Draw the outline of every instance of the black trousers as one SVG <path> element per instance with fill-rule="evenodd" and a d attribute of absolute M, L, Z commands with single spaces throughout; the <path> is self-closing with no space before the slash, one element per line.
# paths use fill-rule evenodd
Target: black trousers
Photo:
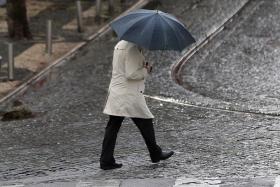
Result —
<path fill-rule="evenodd" d="M 103 164 L 108 164 L 115 163 L 114 154 L 114 150 L 118 133 L 122 123 L 124 119 L 124 117 L 118 116 L 109 116 L 109 120 L 107 125 L 105 129 L 105 133 L 103 142 L 102 146 L 102 150 L 100 159 L 100 163 Z M 161 149 L 156 143 L 154 128 L 152 119 L 135 118 L 131 118 L 136 125 L 140 131 L 143 137 L 151 158 L 158 158 L 161 153 Z"/>

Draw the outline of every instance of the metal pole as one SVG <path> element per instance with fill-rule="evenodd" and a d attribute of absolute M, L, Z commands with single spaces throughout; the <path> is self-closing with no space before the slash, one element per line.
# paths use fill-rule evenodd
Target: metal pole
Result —
<path fill-rule="evenodd" d="M 96 12 L 95 21 L 99 23 L 100 23 L 100 21 L 101 15 L 100 17 L 101 11 L 101 0 L 96 0 Z"/>
<path fill-rule="evenodd" d="M 13 49 L 13 45 L 14 44 L 10 43 L 8 45 L 8 58 L 9 56 L 8 65 L 8 78 L 9 80 L 13 80 L 14 78 L 14 56 Z"/>
<path fill-rule="evenodd" d="M 48 20 L 47 23 L 47 39 L 46 43 L 47 41 L 46 47 L 46 51 L 48 55 L 51 55 L 52 53 L 52 20 Z"/>
<path fill-rule="evenodd" d="M 108 7 L 109 15 L 113 15 L 114 11 L 114 0 L 108 0 L 108 4 L 109 2 Z"/>
<path fill-rule="evenodd" d="M 2 61 L 3 57 L 2 59 L 2 56 L 0 56 L 0 72 L 1 74 Z"/>
<path fill-rule="evenodd" d="M 83 32 L 84 29 L 83 28 L 82 12 L 82 10 L 81 1 L 79 0 L 76 1 L 77 11 L 77 18 L 78 28 L 78 32 Z"/>

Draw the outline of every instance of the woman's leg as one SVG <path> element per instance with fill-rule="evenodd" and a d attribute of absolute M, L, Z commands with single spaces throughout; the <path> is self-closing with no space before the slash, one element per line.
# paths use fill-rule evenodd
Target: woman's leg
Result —
<path fill-rule="evenodd" d="M 109 116 L 109 120 L 107 125 L 105 129 L 105 133 L 102 147 L 102 151 L 100 159 L 100 164 L 103 165 L 108 165 L 113 164 L 115 163 L 114 154 L 114 150 L 116 142 L 118 132 L 124 119 L 124 117 L 118 116 Z"/>
<path fill-rule="evenodd" d="M 140 131 L 145 141 L 147 147 L 149 151 L 152 161 L 158 160 L 162 152 L 161 148 L 158 146 L 156 142 L 154 129 L 153 124 L 153 120 L 151 119 L 136 118 L 132 118 L 133 121 L 136 125 Z"/>

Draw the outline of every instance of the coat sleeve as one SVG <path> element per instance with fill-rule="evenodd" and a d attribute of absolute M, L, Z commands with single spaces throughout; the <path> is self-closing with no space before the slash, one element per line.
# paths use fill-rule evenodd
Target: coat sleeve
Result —
<path fill-rule="evenodd" d="M 127 52 L 125 63 L 125 75 L 127 79 L 134 80 L 142 80 L 146 78 L 148 74 L 146 67 L 145 69 L 143 65 L 144 61 L 144 58 L 140 52 L 137 48 L 138 47 L 131 47 Z"/>

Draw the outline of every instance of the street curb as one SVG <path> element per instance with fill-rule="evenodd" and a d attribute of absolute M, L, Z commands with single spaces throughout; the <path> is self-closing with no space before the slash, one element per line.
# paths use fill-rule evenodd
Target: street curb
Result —
<path fill-rule="evenodd" d="M 145 178 L 139 179 L 135 178 L 127 179 L 119 179 L 97 180 L 88 180 L 82 181 L 82 180 L 74 182 L 63 182 L 41 183 L 36 183 L 26 184 L 22 183 L 12 184 L 5 184 L 0 187 L 195 187 L 193 186 L 200 187 L 243 187 L 247 186 L 260 187 L 280 187 L 280 176 L 269 176 L 265 177 L 241 178 L 203 178 L 205 179 L 189 177 L 169 178 Z"/>
<path fill-rule="evenodd" d="M 175 186 L 177 181 L 176 179 L 168 178 L 147 178 L 143 179 L 119 179 L 99 180 L 89 180 L 85 181 L 69 182 L 55 182 L 51 183 L 27 184 L 20 183 L 16 184 L 10 184 L 2 186 L 1 187 L 180 187 L 179 185 Z M 209 186 L 204 186 L 207 187 Z"/>
<path fill-rule="evenodd" d="M 44 78 L 49 74 L 52 69 L 64 63 L 75 56 L 76 55 L 78 50 L 79 50 L 86 45 L 91 41 L 97 39 L 107 33 L 111 30 L 110 25 L 110 23 L 117 19 L 123 15 L 133 10 L 135 10 L 143 7 L 149 3 L 149 0 L 139 0 L 138 2 L 128 9 L 115 18 L 110 22 L 104 26 L 95 33 L 90 36 L 84 41 L 79 44 L 64 55 L 58 59 L 54 61 L 49 65 L 40 71 L 34 76 L 25 82 L 2 98 L 0 100 L 0 105 L 4 105 L 13 99 L 21 94 L 24 95 L 25 92 L 30 86 L 35 84 Z"/>
<path fill-rule="evenodd" d="M 223 31 L 224 27 L 233 20 L 235 16 L 237 16 L 240 12 L 244 10 L 249 3 L 252 3 L 252 0 L 248 0 L 244 5 L 237 10 L 232 16 L 224 20 L 224 23 L 218 26 L 214 27 L 211 31 L 207 33 L 205 38 L 200 40 L 200 41 L 189 49 L 186 50 L 188 51 L 182 54 L 184 54 L 176 63 L 172 64 L 171 69 L 171 79 L 176 83 L 181 86 L 182 86 L 182 81 L 181 72 L 183 68 L 185 63 L 187 63 L 190 58 L 194 55 L 222 31 Z M 194 106 L 204 108 L 219 110 L 225 110 L 231 112 L 239 112 L 266 116 L 279 118 L 280 114 L 279 113 L 267 112 L 263 112 L 255 109 L 251 110 L 245 109 L 230 109 L 223 107 L 216 107 L 208 106 L 203 103 L 199 104 L 193 103 L 186 103 Z"/>
<path fill-rule="evenodd" d="M 178 62 L 174 63 L 175 64 L 171 66 L 171 76 L 174 82 L 175 82 L 179 85 L 182 85 L 182 79 L 180 75 L 180 73 L 185 63 L 198 51 L 202 48 L 210 41 L 222 31 L 223 31 L 225 25 L 229 23 L 232 19 L 242 11 L 250 1 L 251 0 L 249 0 L 241 7 L 230 17 L 224 20 L 224 24 L 223 22 L 221 25 L 214 27 L 211 31 L 207 33 L 205 38 L 203 39 L 198 43 L 193 46 L 180 58 Z"/>

